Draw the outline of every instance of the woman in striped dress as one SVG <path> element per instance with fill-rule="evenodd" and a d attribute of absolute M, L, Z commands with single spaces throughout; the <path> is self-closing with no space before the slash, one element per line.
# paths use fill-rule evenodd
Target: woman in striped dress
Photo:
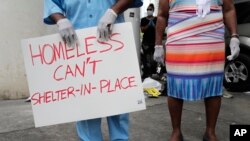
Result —
<path fill-rule="evenodd" d="M 237 57 L 239 53 L 239 41 L 237 37 L 236 24 L 236 16 L 234 6 L 232 0 L 160 0 L 156 29 L 156 43 L 154 55 L 154 59 L 158 62 L 163 62 L 163 54 L 164 50 L 162 46 L 162 34 L 167 25 L 167 40 L 165 46 L 166 51 L 165 56 L 165 62 L 168 75 L 167 74 L 168 86 L 168 106 L 171 118 L 173 130 L 170 140 L 175 141 L 182 139 L 181 128 L 181 117 L 183 104 L 183 100 L 194 101 L 204 99 L 205 103 L 206 117 L 206 129 L 203 140 L 217 141 L 215 130 L 216 123 L 220 108 L 221 101 L 225 54 L 224 31 L 224 24 L 226 25 L 232 36 L 230 45 L 231 53 L 227 58 L 231 60 Z"/>

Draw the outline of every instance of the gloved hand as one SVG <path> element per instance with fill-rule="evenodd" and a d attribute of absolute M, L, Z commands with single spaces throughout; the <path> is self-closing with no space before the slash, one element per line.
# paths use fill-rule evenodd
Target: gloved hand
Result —
<path fill-rule="evenodd" d="M 164 64 L 164 50 L 162 45 L 155 45 L 155 49 L 154 53 L 153 58 L 156 62 L 161 63 L 163 66 Z"/>
<path fill-rule="evenodd" d="M 77 43 L 78 45 L 78 39 L 74 29 L 70 21 L 66 18 L 62 19 L 60 19 L 57 23 L 59 31 L 60 34 L 62 38 L 66 43 L 68 47 L 75 47 L 76 45 Z"/>
<path fill-rule="evenodd" d="M 239 46 L 240 42 L 238 38 L 234 37 L 232 37 L 230 41 L 229 48 L 230 46 L 231 55 L 227 56 L 227 59 L 231 61 L 232 60 L 233 60 L 238 57 L 239 53 L 240 53 L 240 49 Z"/>
<path fill-rule="evenodd" d="M 199 17 L 204 18 L 210 11 L 211 0 L 196 0 L 197 8 L 196 13 L 198 16 Z"/>
<path fill-rule="evenodd" d="M 97 38 L 101 41 L 107 41 L 110 36 L 112 32 L 112 27 L 117 17 L 117 15 L 112 9 L 108 9 L 103 16 L 99 21 L 97 29 Z"/>
<path fill-rule="evenodd" d="M 147 24 L 150 26 L 153 26 L 154 28 L 155 25 L 153 20 L 149 20 L 151 21 Z"/>

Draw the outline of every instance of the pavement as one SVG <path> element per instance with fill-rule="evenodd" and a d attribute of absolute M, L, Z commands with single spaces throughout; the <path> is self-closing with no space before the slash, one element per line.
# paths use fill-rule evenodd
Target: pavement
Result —
<path fill-rule="evenodd" d="M 79 141 L 76 132 L 75 123 L 68 123 L 43 127 L 35 128 L 33 118 L 31 104 L 23 101 L 26 101 L 23 99 L 19 100 L 4 100 L 0 101 L 0 141 Z M 130 141 L 166 141 L 169 139 L 171 132 L 171 123 L 167 105 L 166 96 L 161 96 L 158 98 L 146 98 L 147 109 L 146 110 L 130 113 Z M 250 94 L 240 93 L 231 93 L 234 97 L 229 99 L 223 98 L 221 109 L 217 124 L 217 133 L 219 141 L 229 141 L 229 124 L 246 124 L 250 125 Z M 201 141 L 203 133 L 205 129 L 205 119 L 204 104 L 201 100 L 197 102 L 185 102 L 184 104 L 182 118 L 182 130 L 185 141 Z M 108 141 L 108 130 L 105 118 L 102 119 L 102 128 L 104 141 Z"/>

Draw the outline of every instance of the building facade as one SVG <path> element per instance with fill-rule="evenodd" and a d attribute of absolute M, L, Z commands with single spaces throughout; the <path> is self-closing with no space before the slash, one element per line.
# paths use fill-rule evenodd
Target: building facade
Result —
<path fill-rule="evenodd" d="M 1 0 L 0 9 L 0 17 L 1 21 L 0 26 L 1 31 L 0 34 L 0 99 L 16 99 L 25 98 L 29 96 L 28 89 L 28 85 L 27 83 L 21 46 L 21 40 L 23 39 L 41 36 L 55 32 L 53 27 L 45 26 L 42 21 L 43 7 L 43 0 Z"/>

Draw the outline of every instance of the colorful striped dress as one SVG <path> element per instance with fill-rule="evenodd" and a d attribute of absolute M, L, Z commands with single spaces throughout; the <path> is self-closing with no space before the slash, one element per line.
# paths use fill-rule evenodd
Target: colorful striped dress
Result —
<path fill-rule="evenodd" d="M 168 23 L 166 47 L 166 64 L 167 74 L 168 96 L 180 99 L 193 101 L 196 100 L 201 100 L 208 97 L 218 96 L 222 96 L 222 89 L 224 70 L 225 51 L 224 36 L 224 27 L 222 9 L 222 0 L 211 0 L 211 12 L 204 18 L 198 18 L 196 14 L 196 0 L 169 0 L 170 10 Z"/>

